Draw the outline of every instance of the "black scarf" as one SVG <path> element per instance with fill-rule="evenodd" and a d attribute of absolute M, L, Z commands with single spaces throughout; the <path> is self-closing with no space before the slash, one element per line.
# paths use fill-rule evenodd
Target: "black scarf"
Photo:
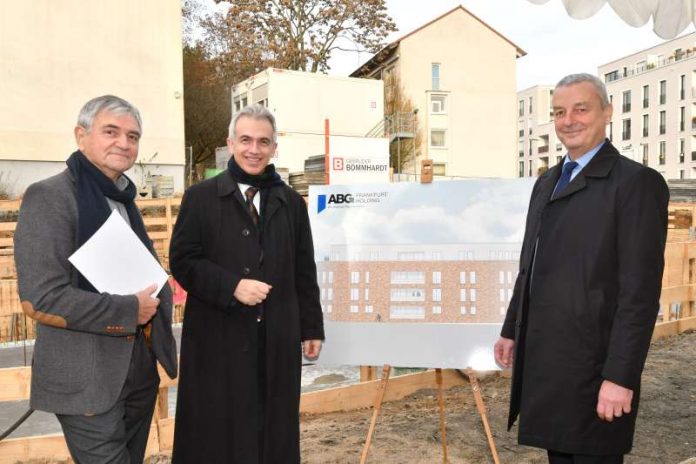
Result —
<path fill-rule="evenodd" d="M 247 184 L 259 189 L 264 190 L 278 185 L 282 185 L 283 183 L 273 164 L 268 164 L 265 168 L 263 173 L 256 175 L 252 175 L 245 172 L 236 162 L 233 155 L 228 162 L 228 169 L 237 183 Z"/>
<path fill-rule="evenodd" d="M 104 224 L 112 212 L 106 198 L 119 202 L 125 206 L 132 229 L 147 248 L 151 249 L 151 243 L 138 209 L 134 201 L 137 191 L 134 183 L 126 176 L 129 182 L 127 188 L 122 191 L 118 189 L 113 181 L 104 174 L 78 150 L 69 157 L 66 163 L 76 182 L 76 198 L 78 211 L 77 236 L 78 249 Z M 81 289 L 98 293 L 97 290 L 79 273 L 78 285 Z"/>

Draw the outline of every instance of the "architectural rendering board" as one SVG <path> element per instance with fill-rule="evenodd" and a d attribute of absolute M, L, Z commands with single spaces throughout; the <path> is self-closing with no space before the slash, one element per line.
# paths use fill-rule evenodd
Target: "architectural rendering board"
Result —
<path fill-rule="evenodd" d="M 320 361 L 325 364 L 392 364 L 401 366 L 494 368 L 491 348 L 496 338 L 514 287 L 528 203 L 534 179 L 465 179 L 427 184 L 407 183 L 316 186 L 310 187 L 309 204 L 322 305 L 327 328 L 327 342 Z M 374 352 L 374 359 L 369 363 L 368 352 Z"/>

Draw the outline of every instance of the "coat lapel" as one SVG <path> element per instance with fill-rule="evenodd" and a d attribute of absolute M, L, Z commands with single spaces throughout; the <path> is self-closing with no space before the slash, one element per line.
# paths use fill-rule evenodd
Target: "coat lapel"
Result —
<path fill-rule="evenodd" d="M 556 201 L 574 194 L 579 191 L 587 187 L 587 178 L 602 178 L 608 176 L 619 155 L 618 151 L 613 146 L 607 139 L 600 149 L 587 166 L 580 171 L 580 172 L 559 195 L 549 201 Z M 560 164 L 556 177 L 557 182 L 561 170 Z M 555 188 L 556 181 L 552 184 Z"/>
<path fill-rule="evenodd" d="M 268 223 L 279 209 L 287 203 L 287 201 L 284 190 L 281 186 L 277 186 L 272 188 L 268 189 L 268 193 L 269 197 L 267 202 L 265 206 L 265 211 L 262 211 L 262 214 L 265 215 L 264 222 Z"/>

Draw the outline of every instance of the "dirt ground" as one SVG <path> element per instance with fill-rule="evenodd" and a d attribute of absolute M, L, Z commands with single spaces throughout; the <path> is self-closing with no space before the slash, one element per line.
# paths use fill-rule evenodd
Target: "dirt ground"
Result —
<path fill-rule="evenodd" d="M 683 463 L 696 464 L 696 440 L 696 333 L 692 332 L 656 341 L 651 347 L 643 377 L 643 389 L 633 452 L 626 457 L 625 464 L 674 464 Z M 417 393 L 403 400 L 385 404 L 378 420 L 368 459 L 369 464 L 433 464 L 442 462 L 442 451 L 436 393 L 434 389 Z M 303 415 L 301 421 L 303 464 L 359 463 L 363 443 L 369 426 L 371 409 L 357 411 L 317 415 Z M 493 462 L 481 421 L 469 386 L 454 387 L 446 392 L 448 462 L 452 464 L 480 464 Z M 505 430 L 510 379 L 492 375 L 482 379 L 480 383 L 500 461 L 504 464 L 529 464 L 547 462 L 543 451 L 516 445 L 516 427 L 510 433 Z M 169 456 L 154 456 L 145 461 L 149 464 L 165 464 L 169 462 Z"/>
<path fill-rule="evenodd" d="M 680 463 L 696 455 L 696 333 L 689 333 L 656 341 L 651 348 L 644 373 L 640 408 L 633 452 L 624 460 L 628 464 L 664 464 Z M 440 437 L 436 390 L 420 392 L 401 401 L 385 404 L 377 423 L 368 461 L 374 463 L 421 463 L 426 464 L 442 462 L 442 449 Z M 352 412 L 302 416 L 302 436 L 303 464 L 358 463 L 371 416 L 371 409 Z M 450 463 L 493 463 L 482 424 L 469 385 L 451 389 L 446 394 L 448 458 Z M 510 380 L 494 375 L 480 381 L 491 427 L 501 463 L 523 464 L 547 462 L 545 452 L 516 445 L 516 427 L 510 432 L 506 431 L 507 412 Z"/>

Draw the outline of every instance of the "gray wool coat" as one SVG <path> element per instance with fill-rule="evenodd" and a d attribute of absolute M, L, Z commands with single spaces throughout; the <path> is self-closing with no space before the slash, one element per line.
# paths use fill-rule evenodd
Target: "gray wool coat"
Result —
<path fill-rule="evenodd" d="M 128 372 L 137 324 L 138 303 L 135 295 L 122 295 L 100 294 L 79 289 L 77 285 L 77 272 L 67 259 L 77 248 L 77 220 L 76 183 L 70 172 L 66 170 L 59 174 L 31 185 L 27 190 L 22 202 L 14 240 L 19 295 L 24 312 L 37 321 L 37 335 L 32 364 L 31 408 L 61 414 L 100 414 L 111 408 L 120 394 Z M 166 284 L 158 296 L 161 302 L 156 316 L 153 320 L 151 333 L 152 351 L 169 376 L 173 378 L 177 376 L 176 347 L 171 328 L 172 301 L 170 287 Z"/>

